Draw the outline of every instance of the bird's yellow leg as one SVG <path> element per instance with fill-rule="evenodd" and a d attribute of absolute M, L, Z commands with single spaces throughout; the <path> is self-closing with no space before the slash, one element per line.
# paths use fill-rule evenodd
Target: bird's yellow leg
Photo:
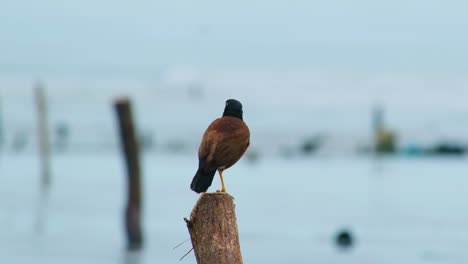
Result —
<path fill-rule="evenodd" d="M 220 176 L 222 188 L 221 190 L 217 190 L 217 192 L 221 192 L 225 193 L 226 191 L 226 190 L 222 174 L 223 170 L 222 169 L 218 169 L 218 172 Z"/>

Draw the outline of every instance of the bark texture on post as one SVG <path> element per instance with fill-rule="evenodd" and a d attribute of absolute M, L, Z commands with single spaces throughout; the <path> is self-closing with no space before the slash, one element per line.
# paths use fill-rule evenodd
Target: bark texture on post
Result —
<path fill-rule="evenodd" d="M 241 253 L 235 210 L 235 206 L 233 202 L 233 197 L 225 193 L 203 193 L 200 197 L 193 209 L 189 220 L 185 219 L 191 238 L 194 251 L 198 264 L 243 264 Z"/>
<path fill-rule="evenodd" d="M 115 101 L 115 108 L 118 116 L 119 124 L 119 128 L 122 147 L 122 150 L 126 160 L 128 184 L 127 195 L 127 203 L 125 211 L 125 226 L 127 237 L 128 249 L 133 250 L 140 249 L 143 244 L 143 236 L 141 226 L 141 181 L 138 144 L 136 138 L 131 109 L 131 105 L 128 98 L 121 98 Z"/>

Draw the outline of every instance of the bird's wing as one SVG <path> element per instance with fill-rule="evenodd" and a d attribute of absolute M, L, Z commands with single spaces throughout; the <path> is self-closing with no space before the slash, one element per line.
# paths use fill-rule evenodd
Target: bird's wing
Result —
<path fill-rule="evenodd" d="M 203 139 L 199 149 L 199 154 L 200 164 L 205 169 L 210 170 L 221 167 L 228 168 L 238 161 L 246 151 L 249 145 L 250 133 L 248 128 L 243 121 L 237 118 L 228 117 L 224 117 L 216 120 L 209 126 L 203 137 Z"/>
<path fill-rule="evenodd" d="M 206 171 L 210 171 L 216 168 L 212 161 L 213 157 L 219 137 L 218 133 L 215 128 L 221 119 L 217 119 L 211 123 L 207 129 L 204 134 L 198 151 L 199 163 L 199 169 Z"/>

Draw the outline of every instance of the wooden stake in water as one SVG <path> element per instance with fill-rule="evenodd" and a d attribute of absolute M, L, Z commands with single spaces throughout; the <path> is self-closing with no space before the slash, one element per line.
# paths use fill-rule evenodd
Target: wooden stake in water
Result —
<path fill-rule="evenodd" d="M 50 146 L 49 142 L 48 119 L 47 106 L 46 102 L 45 89 L 39 82 L 35 87 L 34 91 L 35 95 L 36 108 L 37 112 L 37 120 L 38 142 L 39 155 L 41 170 L 41 181 L 43 188 L 48 188 L 51 184 L 50 161 Z"/>
<path fill-rule="evenodd" d="M 3 122 L 2 107 L 1 94 L 0 96 L 0 151 L 1 153 L 4 143 L 4 134 L 5 136 Z"/>
<path fill-rule="evenodd" d="M 128 187 L 127 191 L 128 195 L 127 203 L 125 211 L 125 225 L 129 250 L 137 250 L 141 248 L 143 244 L 143 237 L 141 225 L 141 184 L 139 156 L 139 150 L 132 116 L 130 100 L 127 98 L 120 98 L 115 101 L 114 105 L 117 115 L 119 123 L 119 127 L 122 149 L 126 162 L 128 183 Z"/>

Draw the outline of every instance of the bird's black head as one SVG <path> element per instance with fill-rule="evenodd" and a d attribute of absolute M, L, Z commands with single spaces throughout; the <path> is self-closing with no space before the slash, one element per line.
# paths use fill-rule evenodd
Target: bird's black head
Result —
<path fill-rule="evenodd" d="M 236 117 L 242 119 L 243 119 L 243 115 L 242 104 L 238 101 L 234 99 L 230 99 L 226 101 L 226 105 L 224 111 L 223 116 L 229 116 Z"/>

